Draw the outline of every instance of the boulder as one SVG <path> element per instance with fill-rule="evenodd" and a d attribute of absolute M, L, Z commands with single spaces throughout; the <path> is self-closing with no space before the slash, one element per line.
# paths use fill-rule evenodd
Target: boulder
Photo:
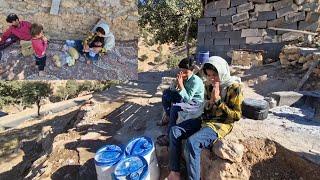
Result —
<path fill-rule="evenodd" d="M 222 159 L 228 160 L 232 162 L 241 162 L 243 156 L 244 150 L 244 146 L 241 144 L 226 140 L 218 140 L 215 144 L 214 142 L 213 150 L 216 155 Z"/>
<path fill-rule="evenodd" d="M 203 150 L 201 156 L 201 179 L 206 180 L 221 180 L 238 179 L 247 180 L 249 179 L 251 174 L 249 169 L 244 165 L 241 163 L 236 162 L 234 163 L 230 162 L 230 161 L 218 158 L 214 158 L 212 153 L 208 150 Z"/>

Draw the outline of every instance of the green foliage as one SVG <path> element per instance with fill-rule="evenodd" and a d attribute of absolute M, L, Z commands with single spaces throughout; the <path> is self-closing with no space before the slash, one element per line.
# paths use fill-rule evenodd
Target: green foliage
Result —
<path fill-rule="evenodd" d="M 59 86 L 56 93 L 52 98 L 51 96 L 51 101 L 56 102 L 63 101 L 61 100 L 66 100 L 77 97 L 81 92 L 87 91 L 91 92 L 91 91 L 95 92 L 99 92 L 103 91 L 107 89 L 114 84 L 118 84 L 117 83 L 116 81 L 85 81 L 81 83 L 74 80 L 68 80 L 65 86 Z"/>
<path fill-rule="evenodd" d="M 175 55 L 171 56 L 169 56 L 167 62 L 167 67 L 170 69 L 177 68 L 179 63 L 184 57 Z"/>
<path fill-rule="evenodd" d="M 73 98 L 77 96 L 79 91 L 79 87 L 80 87 L 79 83 L 76 82 L 78 81 L 72 80 L 68 80 L 66 84 L 66 89 L 68 96 L 68 97 Z"/>
<path fill-rule="evenodd" d="M 162 44 L 167 43 L 175 43 L 176 45 L 180 45 L 185 42 L 185 38 L 187 26 L 188 26 L 189 18 L 191 18 L 191 25 L 189 31 L 189 39 L 193 39 L 196 38 L 197 30 L 197 20 L 201 17 L 202 13 L 202 4 L 200 0 L 183 0 L 185 1 L 177 0 L 146 0 L 146 1 L 138 3 L 138 9 L 140 17 L 139 22 L 139 26 L 145 31 L 151 34 L 154 40 L 154 43 L 158 43 Z"/>
<path fill-rule="evenodd" d="M 93 89 L 94 83 L 93 85 L 92 81 L 85 81 L 85 82 L 79 85 L 79 92 L 86 91 L 92 91 Z"/>
<path fill-rule="evenodd" d="M 36 104 L 38 108 L 38 115 L 40 115 L 40 100 L 50 96 L 52 94 L 52 90 L 50 84 L 43 82 L 36 81 L 34 82 L 29 82 L 23 83 L 22 88 L 22 100 L 25 105 L 31 105 L 36 103 Z"/>
<path fill-rule="evenodd" d="M 0 108 L 2 108 L 4 106 L 9 104 L 20 103 L 22 95 L 21 92 L 22 87 L 22 83 L 19 81 L 0 81 Z"/>
<path fill-rule="evenodd" d="M 58 86 L 56 92 L 53 96 L 50 84 L 44 82 L 30 81 L 0 81 L 0 108 L 1 108 L 7 105 L 14 104 L 20 104 L 26 106 L 30 106 L 34 104 L 40 105 L 40 100 L 44 98 L 49 97 L 51 102 L 57 102 L 73 98 L 78 96 L 81 92 L 88 91 L 98 92 L 103 91 L 107 89 L 111 86 L 120 83 L 117 81 L 85 81 L 81 83 L 73 80 L 68 80 L 65 86 Z"/>
<path fill-rule="evenodd" d="M 94 85 L 93 90 L 95 92 L 99 92 L 107 90 L 109 88 L 114 85 L 119 84 L 119 81 L 99 81 Z"/>
<path fill-rule="evenodd" d="M 23 103 L 30 105 L 35 103 L 40 100 L 46 97 L 48 97 L 52 94 L 52 90 L 50 86 L 50 84 L 43 82 L 26 82 L 28 83 L 23 83 L 22 88 L 22 97 Z"/>
<path fill-rule="evenodd" d="M 58 86 L 57 89 L 57 91 L 53 97 L 52 96 L 50 100 L 53 102 L 58 102 L 64 100 L 68 97 L 68 93 L 65 87 L 66 86 Z"/>

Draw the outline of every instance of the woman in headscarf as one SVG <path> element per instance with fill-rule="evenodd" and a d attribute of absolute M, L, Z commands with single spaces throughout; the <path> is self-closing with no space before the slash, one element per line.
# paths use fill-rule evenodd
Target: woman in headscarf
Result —
<path fill-rule="evenodd" d="M 170 173 L 167 179 L 171 180 L 180 179 L 180 158 L 182 151 L 181 143 L 183 139 L 187 139 L 184 150 L 188 175 L 188 179 L 195 180 L 200 180 L 200 159 L 202 148 L 210 148 L 215 141 L 219 138 L 222 138 L 232 131 L 233 122 L 240 120 L 242 114 L 241 109 L 241 105 L 243 100 L 243 96 L 241 88 L 241 80 L 237 77 L 231 76 L 228 63 L 222 58 L 217 56 L 212 56 L 203 66 L 203 71 L 206 76 L 207 81 L 206 84 L 206 103 L 204 112 L 201 118 L 187 120 L 171 128 L 170 132 L 169 155 L 169 165 Z"/>

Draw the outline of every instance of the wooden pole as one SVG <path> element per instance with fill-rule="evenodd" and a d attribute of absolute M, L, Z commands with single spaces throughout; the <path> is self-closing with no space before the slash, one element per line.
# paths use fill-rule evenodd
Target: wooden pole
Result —
<path fill-rule="evenodd" d="M 316 60 L 316 61 L 312 63 L 308 70 L 302 79 L 299 83 L 296 89 L 295 90 L 295 91 L 299 91 L 302 87 L 304 84 L 308 79 L 314 68 L 317 67 L 318 63 L 319 65 L 320 60 Z"/>
<path fill-rule="evenodd" d="M 282 31 L 294 32 L 306 34 L 313 35 L 318 35 L 318 33 L 311 32 L 307 31 L 297 30 L 292 29 L 280 28 L 270 27 L 267 29 Z"/>

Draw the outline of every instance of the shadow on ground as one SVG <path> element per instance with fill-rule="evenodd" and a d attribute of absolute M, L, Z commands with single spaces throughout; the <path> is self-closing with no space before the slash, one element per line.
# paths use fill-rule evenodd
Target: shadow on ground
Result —
<path fill-rule="evenodd" d="M 20 129 L 16 129 L 10 130 L 0 134 L 0 146 L 7 154 L 2 154 L 3 158 L 0 163 L 9 163 L 14 157 L 9 156 L 9 154 L 16 153 L 19 149 L 23 152 L 24 156 L 22 161 L 20 162 L 9 171 L 0 174 L 0 179 L 22 179 L 29 173 L 29 169 L 34 161 L 41 157 L 44 151 L 50 153 L 52 150 L 52 143 L 55 136 L 63 132 L 72 127 L 73 123 L 78 112 L 78 110 L 75 110 L 63 116 L 58 116 L 44 122 L 24 128 Z M 48 137 L 45 139 L 41 139 L 42 133 L 42 129 L 46 126 L 52 126 L 52 136 Z M 51 146 L 43 147 L 43 141 L 45 140 L 47 144 L 51 144 Z"/>

